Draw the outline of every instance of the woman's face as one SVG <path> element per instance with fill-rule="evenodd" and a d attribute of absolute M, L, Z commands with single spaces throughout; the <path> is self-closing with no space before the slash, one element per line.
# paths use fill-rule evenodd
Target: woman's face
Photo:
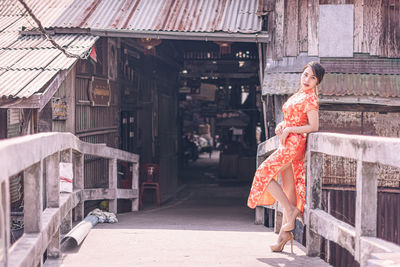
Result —
<path fill-rule="evenodd" d="M 304 71 L 301 76 L 301 87 L 305 90 L 315 88 L 318 82 L 318 80 L 310 66 L 308 66 Z"/>

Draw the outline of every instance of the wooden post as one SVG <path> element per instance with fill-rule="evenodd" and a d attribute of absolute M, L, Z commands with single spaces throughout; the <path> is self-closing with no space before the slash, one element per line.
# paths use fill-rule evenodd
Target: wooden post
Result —
<path fill-rule="evenodd" d="M 48 156 L 45 160 L 46 180 L 46 188 L 47 208 L 59 208 L 60 202 L 60 186 L 59 163 L 60 153 L 58 152 L 52 155 Z M 48 257 L 55 258 L 60 257 L 60 233 L 57 229 L 57 233 L 53 235 L 47 249 L 47 253 Z"/>
<path fill-rule="evenodd" d="M 137 197 L 133 199 L 132 200 L 132 211 L 138 211 L 139 209 L 139 169 L 139 163 L 132 163 L 132 189 L 136 191 L 137 193 Z"/>
<path fill-rule="evenodd" d="M 67 234 L 72 228 L 72 211 L 73 210 L 69 211 L 65 217 L 66 218 L 60 218 L 62 219 L 60 227 L 60 234 L 63 235 Z M 68 150 L 61 151 L 61 155 L 60 156 L 61 160 L 59 161 L 67 163 L 72 163 L 72 149 L 66 149 Z"/>
<path fill-rule="evenodd" d="M 307 190 L 306 201 L 308 209 L 320 209 L 321 207 L 322 180 L 323 164 L 323 158 L 321 153 L 313 152 L 307 150 L 306 154 L 307 160 Z M 321 237 L 310 229 L 311 221 L 310 216 L 307 216 L 306 221 L 307 226 L 306 229 L 306 252 L 308 256 L 319 256 L 320 252 L 321 244 Z"/>
<path fill-rule="evenodd" d="M 58 152 L 46 158 L 45 161 L 46 177 L 47 207 L 52 208 L 58 208 L 60 203 L 60 194 L 59 190 L 60 186 L 59 167 L 59 154 Z"/>
<path fill-rule="evenodd" d="M 74 190 L 83 190 L 84 188 L 84 155 L 80 153 L 74 153 L 73 159 L 74 173 Z M 82 199 L 77 205 L 75 208 L 75 216 L 74 220 L 76 221 L 80 221 L 84 219 L 84 200 Z"/>
<path fill-rule="evenodd" d="M 1 236 L 3 237 L 0 241 L 1 241 L 0 248 L 3 248 L 3 255 L 0 255 L 0 266 L 8 266 L 8 253 L 10 241 L 10 230 L 9 232 L 10 227 L 9 223 L 10 219 L 10 207 L 9 184 L 9 178 L 7 178 L 1 183 L 0 190 L 0 197 L 1 195 L 0 202 L 1 202 L 0 209 L 0 226 Z"/>
<path fill-rule="evenodd" d="M 258 225 L 263 225 L 265 221 L 265 208 L 262 206 L 257 206 L 255 210 L 255 224 Z"/>
<path fill-rule="evenodd" d="M 274 228 L 274 232 L 278 234 L 279 233 L 283 223 L 283 214 L 282 210 L 279 206 L 279 204 L 277 201 L 274 205 L 275 209 L 275 215 Z"/>
<path fill-rule="evenodd" d="M 42 227 L 43 200 L 43 190 L 42 167 L 42 161 L 39 162 L 25 169 L 24 174 L 24 233 L 37 233 L 41 231 Z"/>
<path fill-rule="evenodd" d="M 116 193 L 117 185 L 117 159 L 113 158 L 115 159 L 110 159 L 108 160 L 109 164 L 109 189 L 114 190 Z M 117 213 L 117 196 L 115 193 L 115 199 L 113 200 L 109 200 L 109 212 Z"/>
<path fill-rule="evenodd" d="M 356 204 L 355 225 L 356 231 L 355 254 L 355 259 L 359 262 L 361 266 L 366 266 L 368 258 L 362 258 L 362 255 L 360 245 L 360 237 L 365 236 L 372 237 L 376 237 L 377 233 L 377 176 L 378 174 L 377 165 L 373 163 L 363 162 L 360 156 L 357 163 L 356 195 Z"/>
<path fill-rule="evenodd" d="M 50 258 L 57 258 L 61 256 L 60 245 L 60 229 L 58 229 L 56 233 L 52 237 L 47 249 L 47 256 Z"/>

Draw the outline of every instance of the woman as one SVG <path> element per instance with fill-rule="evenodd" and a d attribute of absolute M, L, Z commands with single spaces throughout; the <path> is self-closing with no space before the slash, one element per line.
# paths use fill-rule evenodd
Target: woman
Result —
<path fill-rule="evenodd" d="M 279 234 L 278 243 L 270 247 L 273 252 L 279 252 L 283 250 L 285 244 L 290 240 L 293 252 L 293 233 L 290 231 L 294 230 L 296 216 L 302 216 L 304 211 L 305 195 L 305 179 L 304 158 L 306 146 L 307 133 L 318 131 L 319 124 L 317 86 L 322 81 L 325 71 L 323 67 L 317 62 L 310 62 L 303 69 L 300 81 L 300 89 L 286 101 L 282 108 L 284 120 L 277 125 L 275 132 L 278 135 L 280 143 L 279 148 L 264 161 L 257 169 L 255 175 L 247 204 L 250 208 L 254 208 L 258 205 L 272 205 L 277 199 L 283 208 L 283 225 Z M 281 174 L 283 189 L 277 181 L 279 171 Z"/>

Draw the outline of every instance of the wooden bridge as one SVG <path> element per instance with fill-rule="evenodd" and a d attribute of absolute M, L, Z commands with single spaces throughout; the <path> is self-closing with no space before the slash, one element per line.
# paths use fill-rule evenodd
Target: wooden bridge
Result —
<path fill-rule="evenodd" d="M 319 256 L 321 248 L 321 237 L 340 245 L 352 254 L 355 260 L 362 266 L 390 266 L 390 264 L 400 264 L 400 246 L 384 240 L 377 238 L 378 164 L 400 167 L 400 139 L 392 138 L 337 134 L 333 133 L 313 133 L 309 135 L 306 154 L 306 181 L 307 187 L 305 213 L 307 256 Z M 337 219 L 322 209 L 322 200 L 323 154 L 354 159 L 357 160 L 356 193 L 355 227 L 341 221 Z M 282 221 L 282 209 L 276 204 L 272 206 L 256 207 L 256 224 L 264 223 L 265 208 L 271 208 L 275 210 L 275 232 L 279 231 Z M 259 146 L 258 153 L 258 165 L 278 148 L 279 141 L 276 135 Z"/>
<path fill-rule="evenodd" d="M 42 266 L 43 256 L 46 250 L 49 257 L 57 257 L 60 253 L 60 236 L 65 234 L 72 228 L 72 220 L 82 220 L 84 215 L 84 201 L 108 199 L 110 212 L 117 212 L 117 199 L 132 199 L 132 211 L 138 210 L 138 165 L 139 157 L 134 154 L 108 147 L 102 144 L 91 144 L 83 142 L 70 133 L 41 133 L 7 140 L 0 142 L 0 190 L 1 194 L 0 211 L 0 266 Z M 24 234 L 10 249 L 10 224 L 9 177 L 23 171 L 24 181 L 23 185 L 24 191 Z M 84 187 L 84 155 L 90 155 L 104 158 L 108 160 L 108 167 L 109 179 L 108 188 L 88 189 Z M 117 189 L 117 160 L 128 162 L 132 164 L 133 180 L 131 189 Z M 59 162 L 73 163 L 73 193 L 60 193 Z M 75 218 L 71 218 L 73 213 Z"/>
<path fill-rule="evenodd" d="M 60 257 L 60 237 L 71 229 L 73 219 L 79 221 L 83 219 L 84 211 L 83 203 L 87 200 L 108 199 L 110 204 L 109 209 L 113 212 L 117 212 L 117 199 L 131 199 L 133 212 L 138 210 L 138 156 L 121 150 L 110 148 L 100 144 L 91 144 L 83 142 L 71 134 L 63 133 L 46 133 L 11 139 L 0 142 L 0 266 L 43 266 L 43 254 L 47 251 L 47 257 Z M 306 251 L 308 256 L 319 256 L 322 238 L 332 241 L 347 249 L 362 266 L 386 266 L 390 263 L 399 264 L 400 247 L 376 237 L 377 227 L 377 164 L 384 164 L 400 168 L 400 162 L 397 154 L 400 149 L 400 139 L 323 133 L 314 133 L 309 136 L 307 152 L 307 203 L 305 212 L 306 224 Z M 339 220 L 323 210 L 321 206 L 322 194 L 322 154 L 353 158 L 357 160 L 357 175 L 356 222 L 354 227 Z M 10 222 L 9 177 L 24 172 L 24 235 L 10 247 Z M 91 155 L 107 159 L 108 163 L 109 183 L 108 188 L 85 189 L 84 180 L 84 155 Z M 60 162 L 73 163 L 74 176 L 73 183 L 74 189 L 73 193 L 59 193 L 59 166 Z M 132 174 L 133 180 L 131 189 L 117 189 L 117 161 L 129 162 L 132 166 Z M 258 157 L 260 161 L 277 148 L 278 139 L 274 137 L 259 146 Z M 264 223 L 264 208 L 275 208 L 275 230 L 280 228 L 280 207 L 257 207 L 256 216 L 256 223 Z M 210 216 L 206 221 L 209 225 L 214 217 Z M 177 225 L 185 228 L 185 221 Z M 147 213 L 148 222 L 153 221 Z M 266 258 L 262 262 L 269 263 Z M 186 263 L 191 261 L 185 258 Z M 219 213 L 214 211 L 214 216 Z"/>

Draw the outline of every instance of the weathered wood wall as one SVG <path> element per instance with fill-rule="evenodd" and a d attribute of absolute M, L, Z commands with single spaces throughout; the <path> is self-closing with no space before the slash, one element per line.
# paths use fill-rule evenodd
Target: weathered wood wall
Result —
<path fill-rule="evenodd" d="M 374 56 L 390 58 L 400 58 L 400 1 L 388 0 L 375 1 L 375 0 L 292 0 L 275 0 L 274 12 L 268 12 L 268 29 L 272 34 L 272 41 L 266 57 L 279 60 L 285 57 L 298 56 L 300 52 L 308 52 L 308 56 L 319 56 L 318 32 L 319 10 L 320 5 L 336 5 L 347 4 L 354 5 L 354 24 L 353 33 L 354 53 L 364 53 Z"/>

